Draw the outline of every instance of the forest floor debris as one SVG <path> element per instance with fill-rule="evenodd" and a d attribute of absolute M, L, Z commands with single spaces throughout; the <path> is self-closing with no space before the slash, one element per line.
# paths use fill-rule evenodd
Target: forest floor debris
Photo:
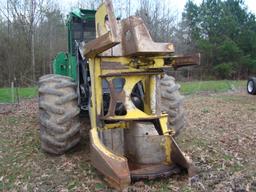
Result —
<path fill-rule="evenodd" d="M 186 97 L 185 103 L 188 119 L 188 128 L 177 139 L 177 141 L 185 153 L 189 155 L 193 160 L 198 170 L 198 178 L 189 179 L 186 174 L 173 176 L 172 178 L 153 181 L 142 181 L 135 183 L 128 188 L 127 191 L 172 191 L 176 192 L 181 191 L 185 192 L 198 191 L 256 191 L 256 96 L 250 96 L 243 92 L 238 92 L 234 93 L 202 94 L 191 95 Z M 63 156 L 53 156 L 42 152 L 40 148 L 39 135 L 39 128 L 37 115 L 38 109 L 35 98 L 28 100 L 23 100 L 19 106 L 7 113 L 0 114 L 0 191 L 108 191 L 112 191 L 106 184 L 101 175 L 90 165 L 89 154 L 88 135 L 86 130 L 88 130 L 88 120 L 83 120 L 84 127 L 83 138 L 79 146 Z"/>

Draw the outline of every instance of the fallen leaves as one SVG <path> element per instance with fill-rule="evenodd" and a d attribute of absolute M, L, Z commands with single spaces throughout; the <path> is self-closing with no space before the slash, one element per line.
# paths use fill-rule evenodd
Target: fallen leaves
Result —
<path fill-rule="evenodd" d="M 182 142 L 182 148 L 192 152 L 192 157 L 196 165 L 199 167 L 200 171 L 199 175 L 200 177 L 196 187 L 191 185 L 197 191 L 237 191 L 242 190 L 247 191 L 253 180 L 253 175 L 256 171 L 255 163 L 256 159 L 256 155 L 255 151 L 256 145 L 255 139 L 256 111 L 251 109 L 251 106 L 256 104 L 256 98 L 250 97 L 244 93 L 237 93 L 229 94 L 225 93 L 223 94 L 213 94 L 208 96 L 208 97 L 197 95 L 187 98 L 185 105 L 188 113 L 189 125 L 190 125 L 187 130 L 180 139 Z M 242 174 L 244 176 L 240 176 L 238 173 Z M 238 183 L 235 181 L 239 179 Z"/>
<path fill-rule="evenodd" d="M 176 192 L 189 191 L 256 191 L 256 130 L 256 112 L 255 107 L 256 101 L 256 97 L 250 97 L 244 93 L 235 93 L 223 94 L 218 94 L 196 95 L 187 97 L 185 103 L 189 124 L 186 131 L 177 138 L 178 142 L 185 153 L 191 157 L 198 170 L 198 176 L 194 178 L 189 179 L 187 175 L 179 175 L 166 179 L 147 182 L 137 182 L 127 188 L 126 191 L 172 191 Z M 38 110 L 36 99 L 22 101 L 20 105 L 11 110 L 11 113 L 0 115 L 0 190 L 7 191 L 70 191 L 112 191 L 103 180 L 102 176 L 92 167 L 89 160 L 88 127 L 83 128 L 83 138 L 80 146 L 63 156 L 53 156 L 43 153 L 40 149 L 40 145 L 38 133 L 39 129 L 37 116 Z M 83 122 L 84 126 L 89 122 Z"/>

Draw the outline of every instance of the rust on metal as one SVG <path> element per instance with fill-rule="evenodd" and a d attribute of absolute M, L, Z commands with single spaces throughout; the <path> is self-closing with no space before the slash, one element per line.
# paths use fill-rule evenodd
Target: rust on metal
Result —
<path fill-rule="evenodd" d="M 174 48 L 173 44 L 169 43 L 158 43 L 153 41 L 149 33 L 149 32 L 141 18 L 134 16 L 129 17 L 129 18 L 122 20 L 122 41 L 123 55 L 128 56 L 135 56 L 144 55 L 142 56 L 151 55 L 155 56 L 160 55 L 167 55 L 173 52 L 174 52 Z"/>
<path fill-rule="evenodd" d="M 112 121 L 110 120 L 125 121 L 147 121 L 157 119 L 161 118 L 159 117 L 161 116 L 153 116 L 143 117 L 139 117 L 135 118 L 137 117 L 132 118 L 119 116 L 115 116 L 114 118 L 110 116 L 101 116 L 100 119 L 103 120 L 107 120 Z"/>
<path fill-rule="evenodd" d="M 129 69 L 129 67 L 121 64 L 120 62 L 102 62 L 101 65 L 101 69 L 106 70 L 116 70 L 125 69 Z"/>
<path fill-rule="evenodd" d="M 129 164 L 130 167 L 134 169 L 132 170 L 131 171 L 131 180 L 134 181 L 145 179 L 150 180 L 158 178 L 166 178 L 171 176 L 171 175 L 180 173 L 180 169 L 178 166 L 174 165 L 157 164 L 147 165 L 131 165 Z M 136 170 L 135 168 L 136 166 Z"/>
<path fill-rule="evenodd" d="M 98 171 L 99 171 L 106 176 L 107 180 L 111 186 L 121 190 L 122 189 L 130 184 L 131 180 L 130 177 L 130 173 L 127 160 L 126 158 L 115 158 L 110 155 L 105 153 L 99 148 L 99 144 L 95 142 L 92 138 L 92 132 L 90 132 L 90 139 L 91 161 L 94 167 L 96 167 Z"/>
<path fill-rule="evenodd" d="M 84 48 L 84 55 L 89 58 L 95 56 L 100 53 L 105 52 L 103 51 L 107 50 L 120 43 L 119 41 L 114 40 L 110 32 L 106 33 L 106 34 L 99 37 L 98 38 L 87 43 Z"/>
<path fill-rule="evenodd" d="M 115 116 L 115 112 L 116 106 L 118 102 L 124 103 L 125 101 L 125 93 L 122 89 L 120 92 L 117 92 L 114 86 L 113 81 L 107 81 L 109 86 L 110 92 L 110 100 L 108 112 L 105 116 L 105 117 L 114 116 Z"/>
<path fill-rule="evenodd" d="M 192 160 L 191 160 L 187 157 L 184 154 L 179 147 L 174 139 L 172 137 L 172 143 L 171 158 L 174 163 L 178 165 L 184 169 L 186 169 L 188 172 L 189 177 L 196 175 L 196 169 L 194 165 L 193 164 Z"/>
<path fill-rule="evenodd" d="M 84 48 L 84 56 L 88 58 L 94 57 L 95 56 L 111 48 L 120 43 L 120 35 L 118 34 L 118 30 L 117 23 L 116 19 L 114 15 L 114 11 L 113 6 L 111 0 L 105 0 L 105 3 L 103 4 L 106 8 L 106 14 L 108 15 L 105 15 L 104 19 L 107 19 L 109 24 L 108 27 L 108 32 L 104 34 L 101 34 L 101 30 L 99 29 L 98 30 L 97 38 L 87 43 Z M 100 23 L 96 23 L 97 28 L 104 28 L 102 27 L 104 26 L 99 26 L 100 24 Z M 102 24 L 100 25 L 103 25 L 103 22 Z"/>
<path fill-rule="evenodd" d="M 122 76 L 128 76 L 141 75 L 139 76 L 146 75 L 157 75 L 163 73 L 163 70 L 161 69 L 157 70 L 153 70 L 155 71 L 151 70 L 140 71 L 128 72 L 123 72 L 109 73 L 102 75 L 99 76 L 103 78 L 109 77 Z"/>
<path fill-rule="evenodd" d="M 114 10 L 111 0 L 105 0 L 105 4 L 107 12 L 107 19 L 109 23 L 108 27 L 114 40 L 120 42 L 120 37 L 118 33 L 118 28 L 117 21 L 114 14 Z M 104 34 L 99 34 L 102 35 Z"/>
<path fill-rule="evenodd" d="M 187 55 L 173 56 L 169 62 L 169 64 L 167 59 L 167 62 L 164 64 L 167 65 L 173 65 L 171 66 L 175 69 L 186 66 L 200 65 L 200 53 L 192 55 Z"/>

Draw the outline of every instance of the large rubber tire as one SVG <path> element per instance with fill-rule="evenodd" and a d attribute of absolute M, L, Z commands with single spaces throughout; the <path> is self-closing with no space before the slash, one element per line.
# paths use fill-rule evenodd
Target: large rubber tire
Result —
<path fill-rule="evenodd" d="M 247 86 L 247 92 L 252 95 L 256 95 L 256 77 L 252 77 L 248 79 Z"/>
<path fill-rule="evenodd" d="M 161 79 L 160 85 L 161 83 L 161 111 L 167 113 L 168 115 L 168 124 L 169 128 L 173 128 L 175 131 L 175 135 L 173 136 L 178 136 L 182 129 L 184 129 L 186 125 L 185 115 L 183 105 L 184 96 L 181 95 L 179 91 L 180 87 L 180 85 L 175 83 L 175 79 L 172 77 L 167 75 L 163 75 L 165 76 Z"/>
<path fill-rule="evenodd" d="M 62 154 L 77 144 L 80 140 L 80 124 L 78 115 L 79 115 L 80 110 L 77 105 L 77 100 L 76 85 L 71 78 L 59 75 L 52 74 L 50 75 L 45 75 L 39 79 L 39 110 L 40 130 L 41 148 L 46 152 L 59 155 Z"/>

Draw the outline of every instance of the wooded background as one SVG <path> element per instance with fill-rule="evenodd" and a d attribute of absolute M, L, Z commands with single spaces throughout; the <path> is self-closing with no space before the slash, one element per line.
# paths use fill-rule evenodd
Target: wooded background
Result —
<path fill-rule="evenodd" d="M 198 79 L 202 80 L 215 79 L 244 79 L 251 75 L 256 75 L 256 24 L 255 15 L 249 12 L 242 0 L 205 0 L 199 5 L 188 0 L 184 8 L 181 19 L 171 5 L 164 1 L 140 0 L 136 1 L 130 0 L 125 3 L 120 3 L 120 1 L 114 0 L 114 4 L 117 16 L 124 17 L 135 14 L 142 17 L 149 29 L 152 36 L 155 41 L 168 41 L 175 44 L 177 54 L 189 54 L 201 52 L 202 56 L 201 65 L 197 67 L 182 69 L 181 74 L 185 77 L 189 76 L 189 79 Z M 67 50 L 67 35 L 65 23 L 67 13 L 62 10 L 60 5 L 55 1 L 49 0 L 7 0 L 0 4 L 0 87 L 8 87 L 12 81 L 16 80 L 20 86 L 29 86 L 34 85 L 39 77 L 52 72 L 51 64 L 57 52 Z M 78 1 L 71 6 L 71 9 L 77 7 L 91 9 L 96 9 L 102 0 L 85 0 L 83 1 Z"/>

